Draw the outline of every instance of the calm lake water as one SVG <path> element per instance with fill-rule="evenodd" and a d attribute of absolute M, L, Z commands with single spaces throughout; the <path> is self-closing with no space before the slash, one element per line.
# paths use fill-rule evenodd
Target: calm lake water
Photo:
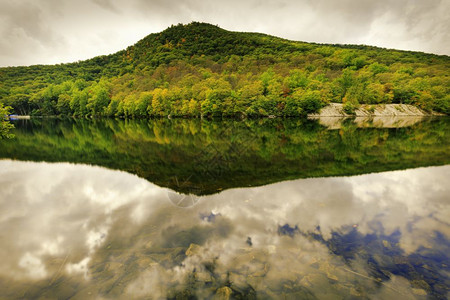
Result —
<path fill-rule="evenodd" d="M 413 121 L 395 121 L 371 122 L 324 120 L 317 121 L 279 120 L 213 121 L 191 120 L 79 120 L 33 119 L 15 123 L 15 140 L 0 141 L 0 299 L 190 299 L 195 298 L 248 299 L 447 299 L 450 295 L 450 122 L 448 118 Z"/>

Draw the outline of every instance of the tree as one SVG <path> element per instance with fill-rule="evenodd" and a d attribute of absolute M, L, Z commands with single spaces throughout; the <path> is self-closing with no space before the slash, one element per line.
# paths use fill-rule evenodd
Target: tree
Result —
<path fill-rule="evenodd" d="M 301 99 L 301 106 L 304 112 L 307 113 L 315 113 L 319 111 L 322 106 L 320 91 L 315 91 L 307 90 L 303 95 Z"/>
<path fill-rule="evenodd" d="M 298 101 L 297 97 L 293 96 L 290 96 L 286 98 L 286 104 L 283 111 L 284 116 L 291 117 L 295 117 L 304 115 L 304 112 L 300 104 L 300 101 Z"/>
<path fill-rule="evenodd" d="M 334 80 L 332 89 L 333 91 L 333 95 L 335 96 L 335 100 L 341 102 L 347 92 L 347 91 L 354 83 L 354 72 L 349 69 L 344 69 L 341 76 Z"/>
<path fill-rule="evenodd" d="M 260 76 L 260 79 L 262 83 L 263 89 L 263 95 L 267 95 L 269 91 L 268 88 L 269 85 L 272 80 L 274 79 L 275 75 L 274 70 L 273 72 L 272 68 L 270 68 Z"/>
<path fill-rule="evenodd" d="M 62 95 L 59 95 L 57 103 L 57 107 L 56 107 L 59 114 L 67 116 L 71 114 L 71 108 L 70 106 L 71 98 L 69 95 L 65 94 L 60 94 Z"/>
<path fill-rule="evenodd" d="M 188 107 L 189 108 L 188 111 L 191 116 L 196 116 L 200 115 L 200 111 L 198 103 L 193 99 L 192 98 L 189 102 Z"/>
<path fill-rule="evenodd" d="M 450 95 L 447 95 L 441 98 L 438 98 L 433 101 L 433 109 L 439 112 L 449 115 L 450 113 Z"/>
<path fill-rule="evenodd" d="M 121 102 L 120 100 L 116 98 L 112 98 L 111 101 L 105 111 L 106 116 L 110 117 L 114 117 L 117 116 L 119 103 Z"/>
<path fill-rule="evenodd" d="M 10 130 L 15 127 L 10 123 L 10 122 L 6 120 L 6 116 L 8 116 L 11 110 L 11 107 L 5 107 L 1 102 L 0 105 L 0 139 L 6 138 L 10 138 L 14 137 L 14 135 L 9 133 Z"/>
<path fill-rule="evenodd" d="M 88 102 L 87 107 L 90 111 L 91 115 L 95 115 L 99 116 L 104 115 L 105 111 L 111 100 L 109 96 L 108 92 L 105 87 L 99 87 L 94 92 L 94 96 L 90 98 L 89 98 Z"/>
<path fill-rule="evenodd" d="M 86 116 L 88 111 L 86 106 L 88 101 L 88 92 L 85 90 L 81 91 L 77 90 L 75 90 L 72 95 L 72 98 L 70 102 L 70 106 L 72 113 L 73 111 L 73 116 L 78 117 L 84 117 Z"/>
<path fill-rule="evenodd" d="M 167 89 L 162 89 L 158 88 L 153 91 L 153 98 L 151 104 L 151 111 L 153 116 L 163 116 L 165 112 L 164 111 L 164 105 L 166 101 L 167 95 Z"/>
<path fill-rule="evenodd" d="M 389 69 L 386 65 L 375 62 L 369 66 L 370 71 L 375 75 L 379 74 L 380 73 L 384 73 L 388 71 Z"/>
<path fill-rule="evenodd" d="M 295 89 L 300 87 L 302 88 L 306 88 L 309 82 L 307 74 L 303 71 L 298 69 L 290 71 L 290 75 L 285 79 L 287 85 L 291 91 L 295 90 Z"/>
<path fill-rule="evenodd" d="M 140 117 L 144 117 L 148 115 L 147 109 L 150 104 L 152 100 L 153 96 L 151 92 L 144 92 L 142 93 L 141 93 L 138 99 L 137 98 L 135 109 L 136 109 L 135 116 Z"/>
<path fill-rule="evenodd" d="M 30 114 L 32 109 L 32 105 L 30 103 L 30 95 L 22 93 L 19 93 L 7 98 L 5 102 L 6 105 L 11 106 L 12 110 L 17 113 L 21 115 L 28 115 Z"/>

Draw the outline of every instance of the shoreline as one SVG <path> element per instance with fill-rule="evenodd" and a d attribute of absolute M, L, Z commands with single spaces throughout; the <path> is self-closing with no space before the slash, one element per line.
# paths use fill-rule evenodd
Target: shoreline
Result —
<path fill-rule="evenodd" d="M 183 115 L 151 116 L 137 116 L 133 117 L 115 116 L 91 116 L 77 117 L 69 115 L 14 115 L 6 116 L 6 119 L 13 120 L 36 118 L 64 118 L 87 119 L 109 118 L 112 119 L 172 119 L 234 119 L 238 120 L 247 119 L 271 119 L 278 118 L 289 119 L 293 118 L 306 119 L 337 118 L 341 119 L 362 118 L 369 119 L 373 118 L 408 117 L 444 117 L 448 115 L 434 111 L 428 112 L 409 104 L 362 104 L 354 110 L 354 114 L 349 114 L 345 112 L 343 103 L 331 103 L 326 106 L 321 108 L 318 113 L 311 113 L 306 115 L 294 117 L 292 116 L 268 115 L 248 116 L 244 114 L 231 116 L 187 116 Z"/>

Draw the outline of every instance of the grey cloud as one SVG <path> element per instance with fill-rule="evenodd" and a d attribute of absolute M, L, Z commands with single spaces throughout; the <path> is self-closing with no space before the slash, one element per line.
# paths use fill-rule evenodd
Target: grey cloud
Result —
<path fill-rule="evenodd" d="M 25 35 L 39 39 L 48 39 L 48 29 L 43 26 L 42 21 L 42 10 L 38 7 L 31 4 L 25 3 L 20 3 L 16 5 L 11 2 L 6 2 L 1 4 L 0 5 L 1 17 L 3 22 L 7 23 L 7 27 L 3 27 L 2 34 L 15 34 L 15 31 L 22 30 L 25 34 Z"/>
<path fill-rule="evenodd" d="M 107 10 L 111 11 L 115 13 L 119 13 L 119 11 L 115 5 L 109 0 L 92 0 L 94 3 L 103 8 Z"/>
<path fill-rule="evenodd" d="M 123 49 L 150 33 L 161 31 L 172 24 L 202 21 L 218 25 L 226 29 L 238 31 L 257 31 L 295 40 L 325 43 L 346 43 L 375 45 L 383 47 L 430 52 L 450 55 L 450 19 L 448 15 L 450 8 L 450 1 L 442 0 L 421 1 L 417 0 L 382 0 L 378 1 L 366 0 L 312 0 L 290 1 L 286 0 L 214 1 L 188 0 L 179 1 L 173 0 L 88 0 L 72 1 L 66 0 L 6 1 L 0 2 L 0 22 L 2 26 L 0 37 L 0 65 L 65 62 L 89 58 L 96 55 L 107 54 Z M 105 36 L 115 36 L 104 40 Z"/>
<path fill-rule="evenodd" d="M 59 33 L 54 30 L 50 25 L 43 9 L 31 2 L 21 1 L 23 2 L 8 2 L 0 3 L 0 22 L 2 26 L 0 34 L 0 64 L 8 65 L 8 61 L 18 64 L 27 64 L 27 56 L 31 53 L 35 53 L 38 55 L 45 55 L 49 49 L 55 51 L 60 47 L 64 45 L 64 40 Z"/>

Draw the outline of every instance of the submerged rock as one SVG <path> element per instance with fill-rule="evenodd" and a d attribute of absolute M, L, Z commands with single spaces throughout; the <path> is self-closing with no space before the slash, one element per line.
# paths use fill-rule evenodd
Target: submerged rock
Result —
<path fill-rule="evenodd" d="M 413 288 L 412 291 L 415 295 L 424 296 L 428 295 L 427 294 L 427 292 L 425 290 L 416 288 Z"/>
<path fill-rule="evenodd" d="M 215 300 L 226 300 L 230 299 L 232 292 L 231 288 L 225 286 L 218 289 L 214 297 Z"/>
<path fill-rule="evenodd" d="M 186 251 L 186 253 L 185 251 L 186 256 L 192 256 L 200 253 L 202 249 L 203 248 L 199 245 L 195 244 L 192 243 Z"/>

